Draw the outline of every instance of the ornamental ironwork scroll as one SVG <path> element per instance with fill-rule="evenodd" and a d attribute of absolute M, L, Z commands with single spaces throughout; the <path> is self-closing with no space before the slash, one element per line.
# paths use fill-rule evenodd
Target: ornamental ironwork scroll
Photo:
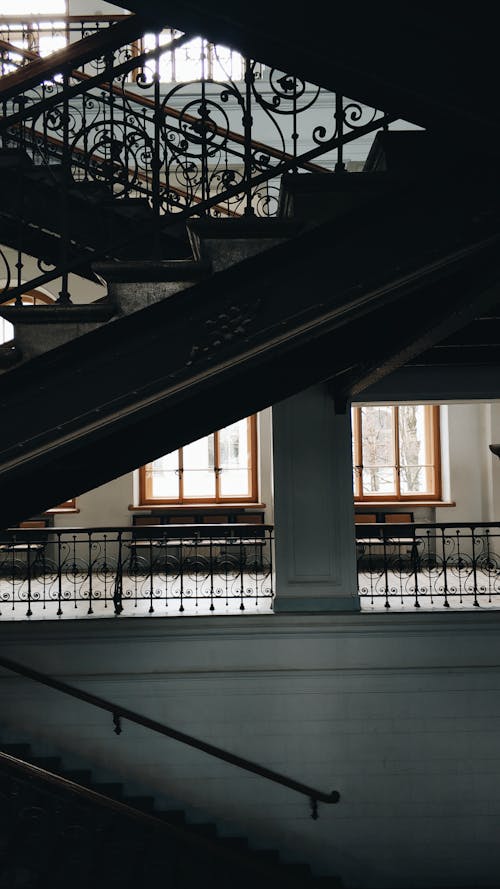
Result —
<path fill-rule="evenodd" d="M 0 125 L 0 147 L 20 151 L 25 160 L 21 174 L 25 185 L 11 183 L 13 195 L 9 203 L 11 217 L 22 220 L 17 236 L 5 230 L 8 271 L 3 280 L 4 299 L 15 281 L 15 296 L 73 270 L 77 272 L 92 259 L 119 257 L 119 245 L 130 256 L 136 248 L 142 259 L 149 248 L 153 259 L 158 251 L 158 233 L 190 216 L 274 216 L 278 211 L 280 180 L 285 171 L 324 172 L 345 168 L 344 153 L 346 144 L 359 141 L 358 156 L 365 157 L 374 131 L 388 125 L 388 116 L 307 82 L 298 77 L 241 57 L 236 71 L 235 54 L 176 31 L 166 31 L 132 45 L 126 45 L 64 73 L 58 74 L 4 102 Z M 99 250 L 71 225 L 70 201 L 77 195 L 95 209 L 98 216 L 107 215 L 106 237 L 100 239 Z M 50 219 L 27 217 L 22 191 L 33 191 L 41 181 L 55 195 L 68 191 L 68 200 L 54 200 Z M 29 224 L 31 245 L 42 238 L 62 242 L 59 259 L 54 258 L 55 248 L 38 250 L 40 277 L 27 279 L 23 231 Z M 140 202 L 146 216 L 125 246 L 119 224 L 132 202 Z M 197 76 L 179 80 L 196 44 Z M 177 57 L 177 82 L 162 80 L 173 73 Z"/>

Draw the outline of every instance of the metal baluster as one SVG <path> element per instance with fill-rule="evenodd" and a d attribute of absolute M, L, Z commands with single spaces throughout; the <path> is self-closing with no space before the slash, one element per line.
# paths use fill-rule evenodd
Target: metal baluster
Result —
<path fill-rule="evenodd" d="M 117 563 L 115 580 L 113 598 L 114 610 L 116 615 L 120 615 L 123 610 L 123 576 L 122 553 L 122 531 L 118 530 L 118 546 Z"/>
<path fill-rule="evenodd" d="M 56 531 L 57 543 L 57 575 L 58 597 L 58 605 L 57 616 L 62 616 L 62 576 L 61 553 L 61 533 Z"/>
<path fill-rule="evenodd" d="M 444 581 L 444 592 L 445 598 L 444 603 L 444 607 L 449 607 L 448 592 L 449 592 L 448 585 L 448 566 L 446 554 L 446 542 L 444 534 L 444 527 L 441 530 L 441 541 L 443 557 Z"/>
<path fill-rule="evenodd" d="M 269 565 L 270 587 L 271 596 L 270 601 L 270 605 L 271 611 L 273 608 L 274 592 L 273 569 L 273 562 L 274 556 L 273 552 L 274 542 L 274 538 L 273 533 L 270 528 L 267 532 L 269 536 Z"/>
<path fill-rule="evenodd" d="M 244 582 L 244 557 L 243 542 L 240 530 L 239 541 L 239 560 L 238 558 L 240 573 L 240 605 L 239 607 L 241 611 L 245 611 L 244 596 L 245 589 Z"/>
<path fill-rule="evenodd" d="M 209 547 L 209 560 L 210 582 L 210 611 L 215 611 L 214 600 L 214 564 L 213 541 L 213 533 L 211 530 L 210 534 Z"/>
<path fill-rule="evenodd" d="M 201 103 L 200 107 L 201 115 L 201 122 L 200 126 L 201 138 L 201 186 L 202 192 L 201 194 L 202 202 L 205 202 L 209 196 L 208 158 L 207 153 L 207 130 L 208 112 L 206 98 L 205 65 L 205 42 L 202 38 L 201 55 Z M 210 215 L 210 210 L 204 209 L 204 215 Z"/>
<path fill-rule="evenodd" d="M 160 236 L 161 226 L 160 213 L 161 209 L 160 190 L 160 168 L 161 164 L 160 157 L 161 117 L 160 64 L 160 57 L 156 55 L 155 62 L 155 67 L 153 76 L 154 100 L 154 130 L 153 153 L 151 164 L 152 168 L 152 207 L 155 223 L 153 241 L 153 257 L 157 259 L 161 258 L 161 240 Z M 157 32 L 155 35 L 155 49 L 158 50 L 160 45 L 160 36 Z M 144 133 L 148 132 L 145 128 Z"/>
<path fill-rule="evenodd" d="M 344 117 L 343 102 L 343 96 L 337 92 L 335 94 L 335 115 L 337 136 L 339 140 L 337 151 L 337 161 L 335 167 L 335 173 L 341 173 L 345 172 L 345 166 L 343 158 Z"/>
<path fill-rule="evenodd" d="M 92 553 L 92 532 L 90 529 L 87 533 L 88 537 L 88 571 L 89 593 L 89 602 L 88 615 L 93 613 L 92 607 L 93 585 L 93 576 Z"/>
<path fill-rule="evenodd" d="M 390 608 L 391 607 L 389 599 L 390 588 L 389 579 L 388 567 L 387 546 L 387 539 L 386 535 L 382 529 L 383 556 L 383 569 L 385 581 L 385 608 Z"/>
<path fill-rule="evenodd" d="M 154 587 L 153 564 L 153 538 L 150 534 L 149 541 L 149 545 L 148 549 L 149 553 L 149 599 L 150 599 L 149 612 L 150 614 L 154 613 L 153 599 Z"/>
<path fill-rule="evenodd" d="M 251 185 L 252 169 L 252 128 L 253 124 L 252 109 L 252 87 L 254 80 L 254 75 L 251 60 L 246 56 L 244 77 L 245 85 L 245 100 L 243 117 L 242 121 L 244 129 L 244 179 L 245 185 L 246 203 L 244 211 L 245 216 L 255 216 L 252 204 L 252 189 Z"/>
<path fill-rule="evenodd" d="M 471 528 L 472 540 L 472 563 L 473 573 L 474 595 L 474 599 L 473 603 L 474 607 L 480 607 L 479 602 L 477 598 L 478 587 L 477 578 L 477 568 L 476 545 L 476 537 L 475 528 L 473 527 Z"/>
<path fill-rule="evenodd" d="M 63 100 L 63 113 L 62 118 L 63 128 L 62 138 L 63 142 L 62 151 L 62 178 L 60 194 L 60 259 L 62 271 L 61 286 L 57 302 L 60 304 L 71 305 L 71 299 L 68 287 L 68 273 L 67 269 L 69 257 L 70 225 L 69 202 L 69 191 L 71 175 L 71 162 L 69 146 L 69 99 L 66 93 L 69 87 L 69 74 L 66 69 L 63 73 L 63 93 L 66 94 Z"/>

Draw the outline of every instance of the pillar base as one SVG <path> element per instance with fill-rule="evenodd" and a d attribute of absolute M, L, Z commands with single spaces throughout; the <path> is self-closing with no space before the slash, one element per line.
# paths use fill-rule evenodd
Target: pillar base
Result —
<path fill-rule="evenodd" d="M 350 596 L 318 597 L 311 596 L 297 597 L 284 597 L 278 595 L 274 603 L 274 613 L 282 613 L 329 612 L 360 612 L 360 601 L 358 596 Z"/>

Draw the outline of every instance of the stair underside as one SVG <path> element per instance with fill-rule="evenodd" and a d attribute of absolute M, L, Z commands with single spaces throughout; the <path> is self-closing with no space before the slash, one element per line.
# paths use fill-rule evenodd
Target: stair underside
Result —
<path fill-rule="evenodd" d="M 6 374 L 0 379 L 0 410 L 11 420 L 3 437 L 0 455 L 0 523 L 12 522 L 75 495 L 319 381 L 348 374 L 365 362 L 364 349 L 375 362 L 374 340 L 381 338 L 384 350 L 391 338 L 417 326 L 420 337 L 430 337 L 437 306 L 442 319 L 455 316 L 457 300 L 469 305 L 480 294 L 497 303 L 499 216 L 492 198 L 496 185 L 489 174 L 459 189 L 454 175 L 397 185 L 365 207 L 229 268 L 159 303 L 104 327 Z"/>

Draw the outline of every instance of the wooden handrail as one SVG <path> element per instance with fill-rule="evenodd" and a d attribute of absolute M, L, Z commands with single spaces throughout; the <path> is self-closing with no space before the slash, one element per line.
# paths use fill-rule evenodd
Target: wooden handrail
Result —
<path fill-rule="evenodd" d="M 315 821 L 318 816 L 318 803 L 333 804 L 339 802 L 340 796 L 338 790 L 327 793 L 298 782 L 272 770 L 173 728 L 122 706 L 110 702 L 105 699 L 82 690 L 4 657 L 0 657 L 0 667 L 13 672 L 110 713 L 113 718 L 114 730 L 117 735 L 122 731 L 121 720 L 124 719 L 201 751 L 220 760 L 288 788 L 309 798 L 311 809 L 311 816 Z"/>
<path fill-rule="evenodd" d="M 143 17 L 136 15 L 131 15 L 105 29 L 101 29 L 90 35 L 72 43 L 46 57 L 34 59 L 30 64 L 6 75 L 0 79 L 0 99 L 5 100 L 12 98 L 20 92 L 38 85 L 55 73 L 63 70 L 72 69 L 76 66 L 84 64 L 120 46 L 125 45 L 138 39 L 148 27 L 147 21 Z"/>

